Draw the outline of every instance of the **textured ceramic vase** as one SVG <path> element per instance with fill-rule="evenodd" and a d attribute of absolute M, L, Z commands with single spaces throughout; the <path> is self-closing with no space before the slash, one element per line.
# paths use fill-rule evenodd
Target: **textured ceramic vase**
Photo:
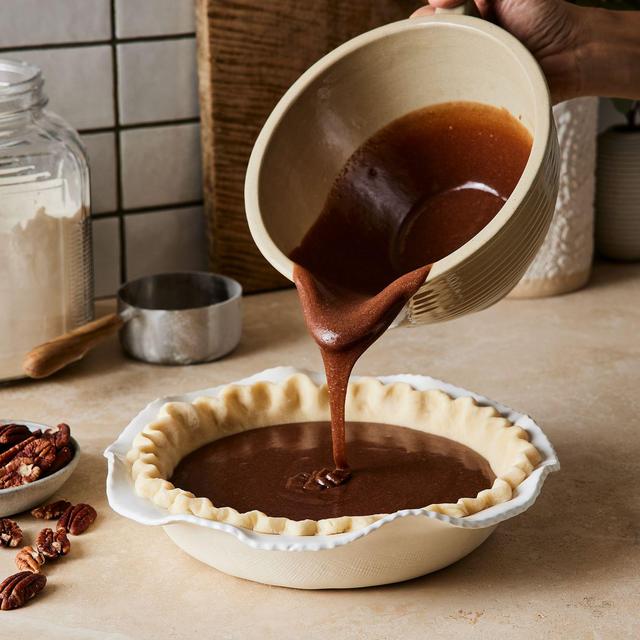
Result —
<path fill-rule="evenodd" d="M 560 149 L 560 182 L 553 221 L 542 246 L 523 277 L 510 296 L 524 298 L 549 296 L 570 292 L 585 285 L 590 276 L 593 252 L 595 172 L 598 98 L 588 97 L 571 100 L 555 106 L 553 110 L 557 129 Z"/>
<path fill-rule="evenodd" d="M 596 202 L 596 246 L 599 253 L 606 257 L 623 260 L 640 260 L 640 129 L 632 131 L 623 127 L 614 127 L 600 135 L 598 141 L 598 156 Z"/>

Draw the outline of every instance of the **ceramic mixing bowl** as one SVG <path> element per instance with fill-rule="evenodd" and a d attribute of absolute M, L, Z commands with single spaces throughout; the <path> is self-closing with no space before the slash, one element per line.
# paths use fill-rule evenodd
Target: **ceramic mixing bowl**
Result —
<path fill-rule="evenodd" d="M 527 478 L 517 486 L 511 499 L 464 518 L 447 516 L 433 511 L 410 509 L 398 511 L 356 531 L 333 535 L 296 536 L 263 534 L 236 526 L 191 515 L 172 513 L 135 494 L 127 456 L 136 435 L 155 419 L 162 405 L 170 401 L 192 402 L 202 396 L 217 396 L 224 386 L 155 401 L 138 414 L 105 453 L 108 460 L 107 493 L 110 505 L 116 512 L 141 524 L 163 526 L 170 538 L 182 549 L 199 560 L 228 574 L 267 584 L 307 589 L 363 587 L 397 582 L 420 576 L 444 567 L 462 558 L 482 543 L 495 529 L 498 524 L 523 512 L 534 503 L 548 474 L 560 468 L 558 460 L 550 443 L 540 428 L 531 418 L 478 395 L 425 376 L 397 375 L 377 378 L 385 384 L 404 382 L 419 390 L 439 389 L 453 397 L 472 397 L 479 403 L 495 407 L 504 417 L 527 431 L 542 460 Z M 233 383 L 240 385 L 251 385 L 261 381 L 278 383 L 301 371 L 288 367 L 278 367 Z M 317 384 L 324 382 L 324 376 L 302 371 Z"/>
<path fill-rule="evenodd" d="M 245 193 L 247 217 L 252 236 L 266 259 L 285 277 L 292 279 L 293 264 L 288 256 L 319 215 L 335 177 L 356 148 L 392 120 L 424 106 L 451 101 L 475 101 L 506 109 L 526 126 L 533 136 L 532 150 L 521 179 L 500 212 L 480 233 L 453 253 L 435 263 L 424 285 L 407 305 L 399 322 L 430 322 L 444 320 L 487 307 L 505 296 L 519 281 L 543 240 L 553 215 L 558 185 L 558 146 L 547 85 L 539 66 L 524 46 L 504 30 L 481 19 L 461 15 L 441 14 L 393 23 L 361 35 L 337 48 L 312 66 L 288 90 L 266 122 L 256 142 L 247 170 Z"/>

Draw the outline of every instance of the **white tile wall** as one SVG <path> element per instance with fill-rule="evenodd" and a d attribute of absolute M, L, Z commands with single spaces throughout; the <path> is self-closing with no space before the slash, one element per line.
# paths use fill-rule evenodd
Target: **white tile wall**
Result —
<path fill-rule="evenodd" d="M 116 0 L 116 33 L 119 38 L 127 38 L 140 36 L 163 35 L 194 32 L 195 28 L 193 5 L 193 0 Z"/>
<path fill-rule="evenodd" d="M 129 43 L 118 45 L 117 49 L 119 70 L 119 98 L 121 123 L 126 124 L 191 118 L 198 117 L 198 105 L 196 59 L 196 44 L 193 38 L 177 40 Z"/>
<path fill-rule="evenodd" d="M 194 201 L 201 198 L 201 172 L 199 127 L 196 123 L 174 126 L 151 127 L 126 130 L 121 133 L 121 155 L 123 202 L 125 208 L 140 208 L 171 202 L 176 203 Z"/>
<path fill-rule="evenodd" d="M 202 241 L 205 231 L 202 207 L 194 207 L 156 212 L 132 214 L 125 217 L 126 251 L 129 278 L 135 278 L 163 271 L 199 270 L 206 269 L 206 252 Z"/>
<path fill-rule="evenodd" d="M 0 45 L 4 48 L 21 46 L 103 40 L 109 39 L 111 31 L 110 18 L 110 0 L 0 0 Z"/>
<path fill-rule="evenodd" d="M 41 68 L 45 79 L 45 91 L 49 97 L 51 108 L 76 128 L 83 129 L 114 126 L 115 122 L 113 92 L 113 74 L 111 48 L 107 45 L 86 47 L 75 47 L 55 49 L 38 49 L 14 53 L 10 52 L 2 53 L 3 57 L 23 60 L 35 64 Z"/>
<path fill-rule="evenodd" d="M 94 214 L 99 213 L 112 212 L 117 209 L 116 178 L 117 169 L 116 164 L 115 139 L 115 132 L 87 134 L 82 136 L 89 158 L 91 177 L 91 207 Z"/>
<path fill-rule="evenodd" d="M 81 134 L 90 159 L 96 296 L 112 295 L 123 279 L 161 270 L 206 268 L 200 161 L 194 9 L 194 0 L 0 0 L 0 57 L 25 60 L 42 67 L 51 109 L 69 121 Z"/>
<path fill-rule="evenodd" d="M 94 219 L 92 227 L 93 235 L 93 255 L 95 278 L 95 295 L 99 297 L 111 295 L 117 290 L 120 282 L 120 261 L 119 218 Z"/>

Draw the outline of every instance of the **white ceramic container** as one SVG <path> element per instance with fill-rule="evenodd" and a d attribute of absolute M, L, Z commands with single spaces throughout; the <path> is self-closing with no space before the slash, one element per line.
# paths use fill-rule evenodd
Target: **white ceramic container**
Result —
<path fill-rule="evenodd" d="M 28 484 L 6 489 L 0 489 L 0 517 L 10 516 L 33 508 L 45 502 L 60 489 L 73 473 L 80 459 L 80 448 L 77 441 L 72 436 L 71 440 L 74 455 L 69 463 L 57 472 Z M 0 425 L 12 423 L 24 424 L 32 431 L 49 429 L 50 426 L 23 420 L 17 420 L 1 419 Z"/>
<path fill-rule="evenodd" d="M 231 575 L 267 584 L 306 589 L 365 587 L 402 581 L 429 573 L 455 562 L 475 549 L 492 533 L 498 524 L 525 511 L 534 503 L 548 474 L 559 469 L 559 462 L 551 444 L 540 428 L 531 418 L 481 396 L 426 376 L 394 375 L 377 378 L 384 383 L 406 382 L 418 390 L 439 389 L 454 397 L 470 396 L 480 403 L 492 406 L 508 419 L 527 431 L 543 460 L 516 489 L 511 500 L 464 518 L 458 518 L 420 509 L 411 509 L 395 512 L 360 530 L 329 536 L 292 536 L 261 534 L 231 525 L 188 515 L 170 513 L 135 493 L 126 456 L 136 435 L 155 418 L 161 406 L 170 401 L 191 402 L 202 396 L 216 396 L 224 386 L 154 401 L 139 413 L 105 452 L 108 461 L 107 494 L 111 508 L 121 515 L 144 525 L 163 526 L 167 534 L 180 548 L 199 560 Z M 250 385 L 260 381 L 280 382 L 301 371 L 288 367 L 280 367 L 262 372 L 233 384 Z M 302 371 L 317 384 L 324 382 L 324 375 Z"/>

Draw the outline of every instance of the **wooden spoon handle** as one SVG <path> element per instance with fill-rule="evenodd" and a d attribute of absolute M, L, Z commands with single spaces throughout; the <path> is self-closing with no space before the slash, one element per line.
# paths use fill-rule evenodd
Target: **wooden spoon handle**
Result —
<path fill-rule="evenodd" d="M 125 322 L 116 312 L 81 326 L 61 336 L 37 346 L 28 353 L 23 361 L 23 370 L 30 378 L 43 378 L 82 358 L 90 350 L 106 337 L 118 330 Z"/>

